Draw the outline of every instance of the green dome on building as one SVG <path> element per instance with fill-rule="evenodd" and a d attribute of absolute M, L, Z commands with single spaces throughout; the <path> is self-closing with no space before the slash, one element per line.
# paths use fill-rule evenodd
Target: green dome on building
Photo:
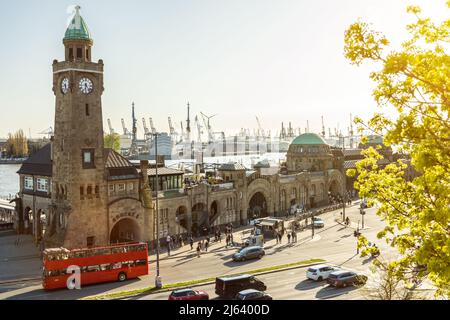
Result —
<path fill-rule="evenodd" d="M 80 6 L 76 6 L 75 8 L 76 12 L 72 20 L 65 33 L 64 40 L 91 40 L 91 36 L 88 28 L 87 25 L 84 20 L 81 16 L 79 10 L 80 10 Z"/>
<path fill-rule="evenodd" d="M 327 144 L 318 134 L 312 133 L 305 133 L 296 137 L 291 143 L 291 145 L 327 145 Z"/>

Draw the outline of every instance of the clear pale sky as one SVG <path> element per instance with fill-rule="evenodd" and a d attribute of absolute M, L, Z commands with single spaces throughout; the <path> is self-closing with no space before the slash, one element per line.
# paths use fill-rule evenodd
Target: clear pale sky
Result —
<path fill-rule="evenodd" d="M 67 10 L 70 5 L 79 4 L 94 40 L 93 60 L 103 59 L 105 64 L 105 90 L 103 96 L 104 129 L 108 132 L 106 119 L 110 117 L 115 131 L 122 132 L 120 119 L 124 117 L 127 125 L 131 130 L 131 101 L 135 102 L 138 121 L 138 135 L 142 134 L 142 117 L 152 117 L 158 131 L 168 131 L 167 117 L 171 116 L 178 127 L 181 120 L 186 120 L 186 102 L 190 101 L 192 113 L 218 114 L 211 122 L 215 131 L 237 132 L 241 128 L 256 128 L 256 114 L 266 129 L 279 130 L 282 122 L 292 122 L 293 126 L 305 128 L 309 118 L 310 131 L 320 131 L 321 114 L 325 119 L 325 127 L 348 128 L 350 113 L 366 118 L 377 109 L 370 94 L 374 84 L 367 77 L 374 66 L 355 67 L 350 65 L 343 56 L 344 30 L 359 17 L 371 23 L 397 45 L 407 36 L 405 25 L 414 19 L 405 12 L 408 4 L 420 4 L 427 15 L 441 20 L 450 14 L 443 0 L 256 0 L 137 0 L 119 1 L 103 0 L 75 2 L 71 0 L 10 1 L 0 0 L 0 37 L 1 41 L 0 60 L 0 138 L 20 128 L 38 138 L 38 133 L 54 124 L 54 101 L 51 66 L 53 59 L 64 60 L 63 39 L 69 14 Z"/>

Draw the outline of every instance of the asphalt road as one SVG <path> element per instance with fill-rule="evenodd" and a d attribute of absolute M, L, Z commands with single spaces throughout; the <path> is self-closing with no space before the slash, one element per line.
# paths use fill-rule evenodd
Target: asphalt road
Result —
<path fill-rule="evenodd" d="M 226 275 L 244 272 L 256 269 L 315 258 L 321 258 L 332 264 L 362 272 L 367 274 L 371 259 L 361 258 L 356 254 L 356 239 L 353 235 L 353 228 L 346 228 L 334 220 L 340 217 L 340 210 L 321 215 L 325 223 L 325 228 L 315 230 L 315 237 L 311 239 L 311 230 L 307 230 L 298 234 L 298 244 L 287 244 L 286 236 L 281 244 L 275 244 L 274 240 L 267 242 L 265 246 L 266 254 L 262 259 L 243 262 L 231 262 L 231 256 L 236 250 L 216 250 L 225 243 L 212 245 L 211 249 L 216 251 L 196 257 L 195 252 L 177 255 L 161 261 L 160 268 L 163 283 L 171 283 Z M 154 261 L 150 266 L 150 275 L 134 280 L 127 281 L 123 283 L 110 283 L 84 287 L 80 290 L 60 290 L 52 292 L 45 292 L 37 282 L 14 283 L 7 285 L 0 285 L 0 299 L 76 299 L 92 295 L 109 293 L 146 287 L 154 285 L 155 265 Z M 304 269 L 297 269 L 260 276 L 268 279 L 268 291 L 275 299 L 309 299 L 346 298 L 357 297 L 357 290 L 347 289 L 342 294 L 334 295 L 339 292 L 325 285 L 305 282 Z M 375 209 L 366 209 L 364 235 L 377 244 L 385 256 L 392 256 L 392 249 L 383 241 L 376 239 L 376 233 L 385 225 L 375 214 Z M 356 222 L 361 219 L 358 208 L 354 207 L 347 210 L 347 214 L 351 219 L 353 227 L 357 226 Z M 159 295 L 149 295 L 148 299 L 156 299 Z M 166 293 L 163 298 L 167 299 Z"/>
<path fill-rule="evenodd" d="M 277 300 L 302 300 L 325 299 L 334 299 L 357 300 L 366 299 L 366 292 L 361 292 L 360 288 L 355 287 L 337 288 L 331 287 L 324 281 L 314 281 L 306 278 L 306 272 L 307 268 L 303 267 L 274 273 L 256 276 L 259 279 L 265 283 L 268 289 L 265 291 Z M 127 300 L 167 300 L 170 292 L 161 292 L 163 293 L 153 294 L 142 296 L 127 298 Z M 208 293 L 210 299 L 219 299 L 214 292 L 214 284 L 195 287 L 194 290 L 202 290 Z"/>

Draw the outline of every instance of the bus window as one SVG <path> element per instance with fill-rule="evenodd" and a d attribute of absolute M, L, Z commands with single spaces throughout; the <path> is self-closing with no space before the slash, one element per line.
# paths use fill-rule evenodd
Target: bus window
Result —
<path fill-rule="evenodd" d="M 92 266 L 88 266 L 87 268 L 87 272 L 92 272 L 99 271 L 100 269 L 98 265 L 94 265 Z"/>
<path fill-rule="evenodd" d="M 146 265 L 147 264 L 146 260 L 136 260 L 135 265 L 138 266 Z"/>
<path fill-rule="evenodd" d="M 109 270 L 111 269 L 111 265 L 109 264 L 101 264 L 100 266 L 100 270 L 102 271 Z"/>
<path fill-rule="evenodd" d="M 122 267 L 122 263 L 118 262 L 120 263 L 117 263 L 113 264 L 112 269 L 120 269 Z"/>

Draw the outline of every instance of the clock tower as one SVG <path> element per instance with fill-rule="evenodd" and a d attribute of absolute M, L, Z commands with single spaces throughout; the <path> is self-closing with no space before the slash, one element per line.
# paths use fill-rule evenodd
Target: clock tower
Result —
<path fill-rule="evenodd" d="M 54 134 L 52 146 L 52 188 L 51 215 L 49 231 L 46 237 L 49 245 L 58 245 L 70 248 L 109 244 L 109 232 L 107 206 L 107 184 L 105 176 L 105 164 L 101 97 L 103 92 L 103 61 L 92 62 L 92 51 L 93 41 L 87 26 L 80 14 L 80 7 L 77 5 L 75 14 L 66 31 L 63 41 L 65 49 L 65 60 L 60 62 L 53 60 L 53 91 L 56 99 Z"/>

